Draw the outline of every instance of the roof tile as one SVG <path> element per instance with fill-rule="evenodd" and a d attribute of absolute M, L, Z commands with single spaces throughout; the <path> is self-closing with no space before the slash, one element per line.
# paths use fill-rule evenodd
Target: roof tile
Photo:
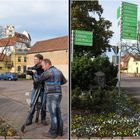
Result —
<path fill-rule="evenodd" d="M 54 51 L 63 50 L 67 50 L 69 45 L 68 36 L 62 36 L 64 37 L 60 37 L 47 40 L 39 41 L 34 44 L 28 52 L 28 54 L 34 53 L 45 52 Z"/>
<path fill-rule="evenodd" d="M 0 47 L 11 46 L 15 45 L 17 43 L 15 42 L 20 42 L 19 38 L 20 38 L 24 39 L 29 40 L 24 34 L 22 34 L 15 32 L 15 35 L 12 37 L 4 38 L 0 39 Z"/>

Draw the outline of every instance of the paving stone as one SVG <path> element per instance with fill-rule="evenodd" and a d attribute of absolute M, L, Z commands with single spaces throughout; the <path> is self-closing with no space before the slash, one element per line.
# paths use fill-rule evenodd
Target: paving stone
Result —
<path fill-rule="evenodd" d="M 140 140 L 140 137 L 123 137 L 123 140 Z"/>
<path fill-rule="evenodd" d="M 106 138 L 102 138 L 101 140 L 112 140 L 112 138 L 108 137 L 104 137 Z"/>
<path fill-rule="evenodd" d="M 1 140 L 5 139 L 4 136 L 0 136 L 0 140 Z"/>
<path fill-rule="evenodd" d="M 10 137 L 13 139 L 21 139 L 19 138 L 26 139 L 45 139 L 47 138 L 42 135 L 43 132 L 47 132 L 49 130 L 50 124 L 47 126 L 43 126 L 40 122 L 37 124 L 33 122 L 33 124 L 29 126 L 26 127 L 25 132 L 25 133 L 20 132 L 20 129 L 24 122 L 25 122 L 27 115 L 27 114 L 29 107 L 26 102 L 25 94 L 26 92 L 31 90 L 32 85 L 32 81 L 28 80 L 29 81 L 17 81 L 13 83 L 12 82 L 14 81 L 0 81 L 1 82 L 0 85 L 0 116 L 4 117 L 7 121 L 7 123 L 8 123 L 15 127 L 18 132 L 19 136 L 15 137 Z M 69 97 L 67 87 L 65 86 L 63 86 L 63 96 L 61 104 L 62 114 L 62 115 L 64 119 L 64 136 L 60 137 L 60 136 L 56 138 L 58 139 L 68 139 L 68 106 L 69 102 L 68 101 Z M 47 120 L 49 120 L 49 114 L 47 111 Z M 6 88 L 6 85 L 8 85 L 8 88 Z M 1 140 L 1 136 L 0 138 Z"/>

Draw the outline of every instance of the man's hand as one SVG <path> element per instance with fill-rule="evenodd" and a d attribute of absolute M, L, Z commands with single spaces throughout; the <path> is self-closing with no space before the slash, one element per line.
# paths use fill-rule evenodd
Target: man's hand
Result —
<path fill-rule="evenodd" d="M 35 74 L 37 71 L 36 70 L 32 70 L 33 73 Z"/>

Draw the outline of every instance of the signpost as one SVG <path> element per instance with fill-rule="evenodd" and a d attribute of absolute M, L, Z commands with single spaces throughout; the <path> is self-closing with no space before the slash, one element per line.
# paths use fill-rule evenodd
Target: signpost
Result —
<path fill-rule="evenodd" d="M 126 2 L 122 2 L 120 10 L 121 22 L 121 39 L 126 39 L 137 40 L 137 22 L 138 24 L 137 15 L 137 5 L 135 4 L 128 3 Z"/>
<path fill-rule="evenodd" d="M 73 60 L 73 47 L 74 45 L 85 46 L 93 46 L 93 32 L 89 31 L 79 30 L 72 30 L 72 32 L 71 37 L 72 35 L 71 39 L 72 37 L 71 44 L 72 47 L 71 48 L 71 63 Z"/>
<path fill-rule="evenodd" d="M 93 44 L 92 45 L 93 39 L 93 33 L 89 31 L 77 30 L 75 30 L 74 33 L 74 45 L 88 46 L 92 46 Z"/>
<path fill-rule="evenodd" d="M 118 65 L 119 61 L 119 56 L 115 55 L 114 56 L 113 54 L 112 59 L 113 64 Z"/>
<path fill-rule="evenodd" d="M 137 17 L 137 13 L 138 9 L 136 4 L 134 4 L 126 2 L 121 2 L 121 7 L 120 5 L 117 9 L 117 19 L 119 19 L 120 33 L 120 37 L 119 54 L 119 61 L 118 70 L 119 68 L 118 77 L 118 84 L 119 96 L 120 94 L 120 89 L 121 75 L 121 71 L 120 73 L 121 69 L 120 67 L 121 61 L 121 49 L 122 49 L 121 47 L 122 39 L 135 40 L 137 40 L 137 26 L 138 22 Z"/>
<path fill-rule="evenodd" d="M 112 46 L 113 52 L 114 50 L 115 55 L 117 55 L 119 51 L 119 47 L 117 46 Z"/>
<path fill-rule="evenodd" d="M 120 5 L 117 9 L 117 20 L 120 16 Z"/>

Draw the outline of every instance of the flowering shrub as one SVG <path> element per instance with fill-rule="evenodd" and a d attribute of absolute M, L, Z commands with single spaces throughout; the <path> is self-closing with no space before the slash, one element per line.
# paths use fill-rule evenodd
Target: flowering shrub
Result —
<path fill-rule="evenodd" d="M 140 136 L 140 118 L 139 114 L 137 117 L 122 117 L 119 115 L 114 114 L 116 113 L 111 113 L 107 115 L 98 115 L 93 114 L 86 116 L 88 115 L 73 115 L 72 118 L 71 135 L 75 137 L 84 137 L 88 138 L 93 137 L 105 137 L 126 136 Z"/>
<path fill-rule="evenodd" d="M 1 117 L 0 120 L 0 125 L 3 123 L 5 123 L 5 119 L 4 121 Z"/>
<path fill-rule="evenodd" d="M 13 127 L 5 123 L 5 119 L 4 121 L 1 117 L 0 120 L 0 136 L 4 136 L 6 139 L 6 136 L 15 136 L 16 134 L 16 132 Z"/>
<path fill-rule="evenodd" d="M 136 112 L 140 112 L 140 107 L 125 93 L 121 92 L 121 94 L 119 97 L 118 92 L 116 89 L 100 89 L 100 88 L 91 92 L 91 93 L 87 91 L 88 92 L 80 93 L 81 92 L 79 88 L 75 88 L 77 89 L 73 90 L 72 97 L 72 110 L 88 110 L 92 113 L 104 113 L 102 112 L 106 113 L 104 114 L 112 112 L 118 114 L 122 116 L 123 115 L 130 115 L 131 113 L 132 117 Z"/>

